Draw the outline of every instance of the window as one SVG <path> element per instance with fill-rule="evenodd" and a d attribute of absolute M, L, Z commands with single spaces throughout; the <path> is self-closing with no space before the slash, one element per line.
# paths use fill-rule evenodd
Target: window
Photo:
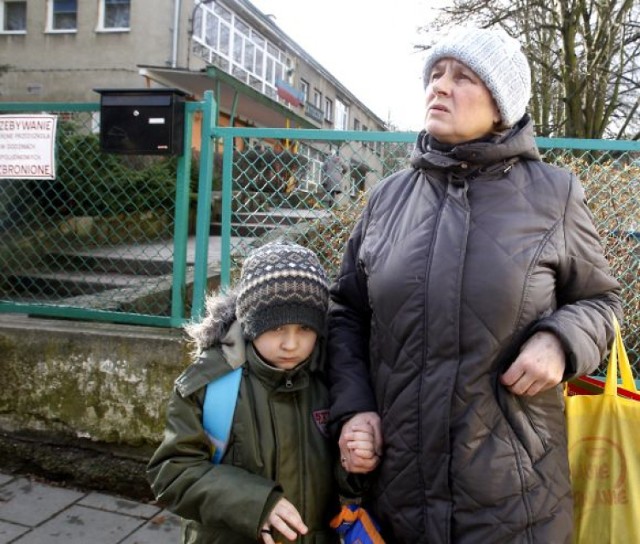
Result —
<path fill-rule="evenodd" d="M 234 33 L 233 48 L 233 60 L 236 64 L 241 65 L 243 56 L 242 51 L 243 53 L 243 43 L 242 36 L 237 32 Z"/>
<path fill-rule="evenodd" d="M 77 0 L 49 0 L 48 5 L 48 29 L 52 31 L 77 30 Z"/>
<path fill-rule="evenodd" d="M 339 99 L 336 99 L 335 108 L 335 130 L 348 130 L 348 125 L 349 109 L 348 105 L 343 102 Z"/>
<path fill-rule="evenodd" d="M 267 82 L 272 83 L 275 81 L 274 74 L 274 62 L 273 58 L 269 57 L 267 58 L 266 67 L 265 78 Z"/>
<path fill-rule="evenodd" d="M 219 51 L 225 55 L 229 55 L 230 49 L 231 33 L 230 26 L 225 24 L 221 22 L 220 25 L 220 32 Z"/>
<path fill-rule="evenodd" d="M 307 102 L 309 97 L 309 83 L 303 79 L 300 79 L 300 89 L 304 96 L 303 102 Z"/>
<path fill-rule="evenodd" d="M 313 97 L 313 104 L 316 108 L 320 109 L 322 105 L 322 94 L 318 89 L 314 88 Z"/>
<path fill-rule="evenodd" d="M 363 144 L 366 149 L 370 149 L 373 150 L 373 142 L 369 141 L 365 141 Z M 363 124 L 362 127 L 362 131 L 369 131 L 369 127 L 368 126 Z"/>
<path fill-rule="evenodd" d="M 291 61 L 286 54 L 271 43 L 256 30 L 233 13 L 216 2 L 200 2 L 194 12 L 192 38 L 196 46 L 192 50 L 207 62 L 213 64 L 259 91 L 276 100 L 276 80 L 285 78 Z"/>
<path fill-rule="evenodd" d="M 354 119 L 354 123 L 353 127 L 355 131 L 359 131 L 360 129 L 360 123 L 359 119 Z"/>
<path fill-rule="evenodd" d="M 27 1 L 18 1 L 0 0 L 0 18 L 1 28 L 3 32 L 26 32 L 26 11 Z"/>
<path fill-rule="evenodd" d="M 244 61 L 243 63 L 245 68 L 249 71 L 254 73 L 256 72 L 255 53 L 255 45 L 249 41 L 245 41 L 244 57 Z"/>
<path fill-rule="evenodd" d="M 203 27 L 203 18 L 202 9 L 195 9 L 191 23 L 191 32 L 193 37 L 196 37 L 203 41 L 204 35 L 202 25 Z"/>
<path fill-rule="evenodd" d="M 108 30 L 128 30 L 130 27 L 130 0 L 101 0 L 100 8 L 101 14 L 101 29 Z"/>
<path fill-rule="evenodd" d="M 324 111 L 324 116 L 326 121 L 332 122 L 333 118 L 333 103 L 331 99 L 327 98 L 325 98 Z"/>

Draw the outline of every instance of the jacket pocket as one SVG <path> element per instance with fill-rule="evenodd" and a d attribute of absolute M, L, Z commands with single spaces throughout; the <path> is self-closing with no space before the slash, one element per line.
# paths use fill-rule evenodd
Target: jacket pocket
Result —
<path fill-rule="evenodd" d="M 516 439 L 526 452 L 533 464 L 540 460 L 548 451 L 548 442 L 549 434 L 548 429 L 536 412 L 540 412 L 539 408 L 532 411 L 529 405 L 537 402 L 537 397 L 545 395 L 550 392 L 542 393 L 530 400 L 510 393 L 498 380 L 497 375 L 495 388 L 497 403 L 504 418 Z M 555 395 L 555 391 L 550 391 Z"/>

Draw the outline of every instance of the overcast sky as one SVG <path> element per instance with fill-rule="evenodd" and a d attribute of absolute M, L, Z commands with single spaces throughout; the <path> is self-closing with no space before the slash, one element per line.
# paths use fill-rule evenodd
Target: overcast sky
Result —
<path fill-rule="evenodd" d="M 325 0 L 314 2 L 307 0 L 250 0 L 262 13 L 275 15 L 274 22 L 378 116 L 385 121 L 390 121 L 401 130 L 421 130 L 424 116 L 421 72 L 424 54 L 413 49 L 415 44 L 425 42 L 416 30 L 434 17 L 434 11 L 430 6 L 442 5 L 445 0 L 397 0 L 393 2 L 380 2 L 373 0 Z"/>

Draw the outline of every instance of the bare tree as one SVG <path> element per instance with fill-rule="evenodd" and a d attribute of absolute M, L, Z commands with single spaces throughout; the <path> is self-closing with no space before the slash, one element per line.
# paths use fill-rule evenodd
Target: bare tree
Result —
<path fill-rule="evenodd" d="M 640 4 L 635 0 L 453 0 L 452 4 L 439 10 L 439 15 L 435 21 L 422 29 L 428 36 L 432 30 L 443 30 L 453 25 L 474 23 L 481 27 L 501 26 L 509 33 L 520 40 L 531 64 L 533 94 L 530 110 L 539 135 L 587 138 L 615 138 L 640 139 Z"/>

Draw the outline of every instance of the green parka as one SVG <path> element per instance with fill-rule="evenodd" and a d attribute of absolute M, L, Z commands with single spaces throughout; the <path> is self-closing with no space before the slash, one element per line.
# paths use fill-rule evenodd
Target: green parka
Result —
<path fill-rule="evenodd" d="M 310 532 L 297 542 L 313 544 L 337 542 L 336 534 L 329 526 L 329 519 L 338 512 L 338 504 L 332 471 L 334 443 L 327 434 L 328 392 L 320 373 L 321 359 L 318 345 L 309 360 L 290 371 L 277 369 L 263 362 L 250 342 L 244 343 L 238 322 L 216 326 L 225 332 L 221 338 L 207 330 L 206 344 L 211 344 L 177 380 L 169 402 L 166 428 L 163 441 L 148 463 L 148 474 L 155 497 L 170 510 L 183 518 L 182 542 L 186 544 L 255 543 L 270 511 L 283 495 L 297 508 Z M 202 410 L 206 384 L 243 362 L 243 373 L 228 448 L 219 466 L 211 462 L 211 445 L 202 428 Z M 280 535 L 274 535 L 275 542 L 289 542 Z"/>

